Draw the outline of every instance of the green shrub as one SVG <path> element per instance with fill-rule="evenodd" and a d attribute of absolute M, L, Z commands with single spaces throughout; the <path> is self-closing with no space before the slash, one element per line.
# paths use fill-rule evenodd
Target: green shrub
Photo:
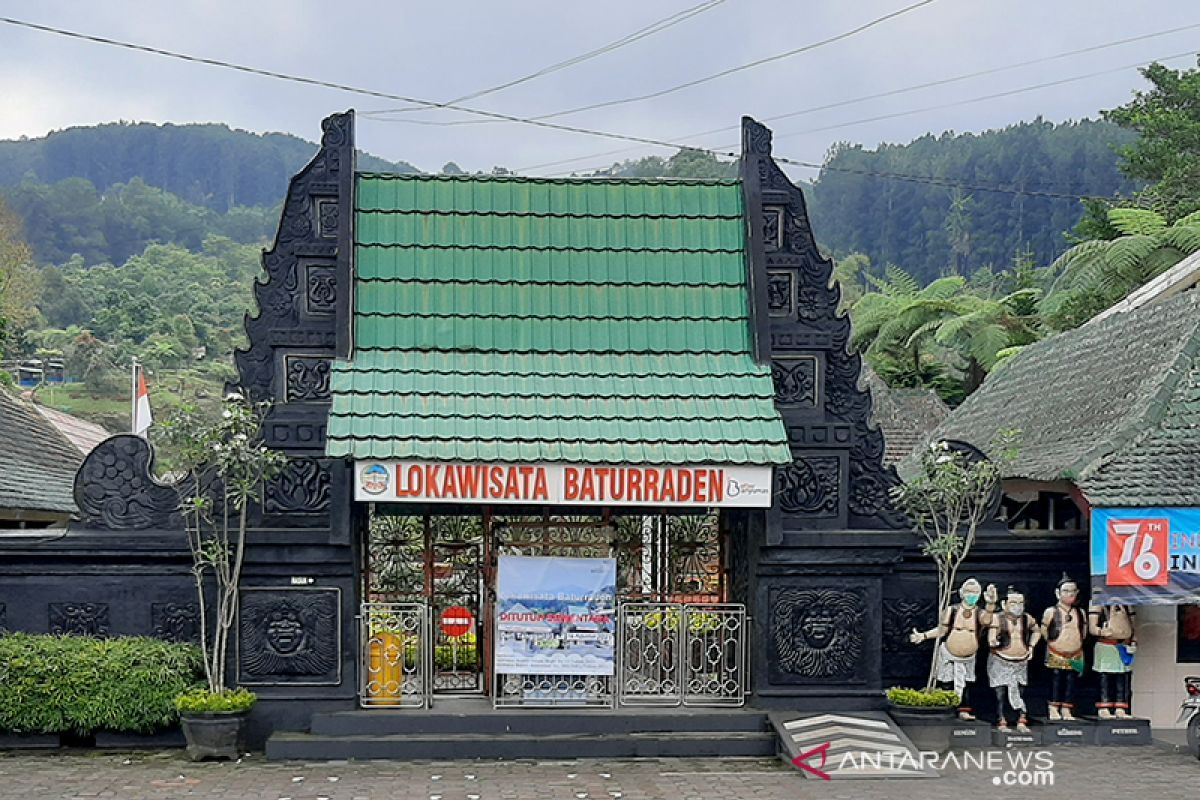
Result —
<path fill-rule="evenodd" d="M 14 633 L 0 636 L 0 730 L 21 734 L 74 733 L 85 735 L 101 730 L 146 734 L 176 723 L 175 698 L 203 678 L 200 650 L 192 645 L 170 643 L 140 636 L 103 639 L 75 636 L 54 636 Z"/>
<path fill-rule="evenodd" d="M 959 696 L 952 690 L 935 689 L 929 690 L 894 687 L 887 690 L 887 699 L 895 705 L 903 706 L 930 707 L 954 707 L 959 704 Z"/>
<path fill-rule="evenodd" d="M 230 690 L 214 693 L 204 688 L 198 688 L 178 696 L 175 704 L 177 711 L 182 714 L 219 713 L 238 713 L 250 710 L 256 702 L 256 694 L 245 689 Z"/>

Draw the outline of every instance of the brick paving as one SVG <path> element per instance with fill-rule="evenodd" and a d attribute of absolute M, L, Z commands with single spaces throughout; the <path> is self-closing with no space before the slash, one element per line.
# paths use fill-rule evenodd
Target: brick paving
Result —
<path fill-rule="evenodd" d="M 999 789 L 994 782 L 998 772 L 946 770 L 936 779 L 859 780 L 826 783 L 803 778 L 780 762 L 766 759 L 509 762 L 266 762 L 255 754 L 238 763 L 190 764 L 179 751 L 127 754 L 82 751 L 39 754 L 0 752 L 0 799 L 17 800 L 118 798 L 122 800 L 171 800 L 175 798 L 220 798 L 256 800 L 649 800 L 889 800 L 987 797 L 1101 800 L 1112 798 L 1147 800 L 1196 800 L 1200 795 L 1200 762 L 1185 754 L 1155 747 L 1058 749 L 1052 752 L 1054 787 Z"/>

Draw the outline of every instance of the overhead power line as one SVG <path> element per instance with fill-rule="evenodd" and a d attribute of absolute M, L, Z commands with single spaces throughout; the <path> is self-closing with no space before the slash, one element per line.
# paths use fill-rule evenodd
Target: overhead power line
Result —
<path fill-rule="evenodd" d="M 727 0 L 706 0 L 699 4 L 679 11 L 653 22 L 600 47 L 545 67 L 523 76 L 452 99 L 449 103 L 455 104 L 492 94 L 568 68 L 616 50 L 663 31 L 723 4 Z M 420 109 L 424 106 L 411 105 L 401 108 L 372 110 L 359 112 L 361 116 L 371 117 L 379 115 Z"/>
<path fill-rule="evenodd" d="M 413 97 L 300 76 L 157 48 L 53 27 L 7 17 L 0 17 L 2 23 L 67 37 L 180 60 L 311 86 L 343 91 L 348 93 L 412 103 L 432 108 L 447 108 L 485 117 L 552 130 L 674 149 L 692 149 L 715 156 L 737 159 L 741 154 L 735 151 L 689 147 L 679 143 L 654 138 L 622 134 L 520 117 L 453 104 L 425 100 Z M 779 163 L 819 170 L 826 169 L 973 190 L 1076 199 L 1086 199 L 1092 196 L 1058 192 L 1018 189 L 961 182 L 929 176 L 907 175 L 830 167 L 815 163 L 773 155 L 774 160 Z"/>
<path fill-rule="evenodd" d="M 761 118 L 765 122 L 772 122 L 899 95 L 923 89 L 937 87 L 980 77 L 1108 49 L 1119 46 L 1200 28 L 1200 22 L 1182 26 L 1037 58 L 881 92 L 852 98 L 818 106 L 809 107 Z M 532 165 L 520 170 L 533 170 L 600 158 L 635 151 L 636 146 Z M 737 130 L 739 126 L 733 125 L 687 134 L 676 138 L 687 140 Z"/>
<path fill-rule="evenodd" d="M 876 18 L 856 27 L 833 36 L 780 53 L 762 58 L 660 90 L 644 94 L 595 103 L 542 115 L 530 116 L 530 120 L 543 121 L 591 110 L 633 103 L 661 97 L 710 82 L 717 79 L 814 50 L 852 37 L 897 17 L 931 4 L 937 0 L 920 0 L 915 3 Z M 391 121 L 413 124 L 440 126 L 452 126 L 482 124 L 488 120 L 464 120 L 452 121 L 395 119 Z"/>
<path fill-rule="evenodd" d="M 537 120 L 546 120 L 591 110 L 616 106 L 658 98 L 713 81 L 727 76 L 792 57 L 850 38 L 895 18 L 932 4 L 935 0 L 918 0 L 920 1 L 875 18 L 863 24 L 839 34 L 780 53 L 752 61 L 670 87 L 650 93 L 586 105 L 549 114 L 532 117 Z"/>

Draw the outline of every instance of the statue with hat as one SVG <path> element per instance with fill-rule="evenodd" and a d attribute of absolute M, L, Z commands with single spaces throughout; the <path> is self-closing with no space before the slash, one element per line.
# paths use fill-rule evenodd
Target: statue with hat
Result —
<path fill-rule="evenodd" d="M 943 687 L 951 686 L 959 698 L 958 716 L 962 721 L 975 720 L 968 693 L 970 684 L 974 682 L 981 635 L 991 624 L 997 601 L 997 591 L 995 585 L 989 585 L 984 596 L 986 604 L 984 609 L 977 608 L 983 587 L 975 578 L 968 578 L 959 588 L 960 603 L 942 609 L 937 626 L 926 631 L 913 630 L 909 638 L 912 643 L 916 644 L 932 639 L 938 641 L 935 672 L 936 680 Z"/>

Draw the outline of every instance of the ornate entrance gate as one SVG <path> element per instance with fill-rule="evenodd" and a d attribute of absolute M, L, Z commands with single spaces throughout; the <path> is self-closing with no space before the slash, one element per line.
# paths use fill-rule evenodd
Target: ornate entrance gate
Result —
<path fill-rule="evenodd" d="M 729 571 L 725 538 L 716 513 L 686 516 L 658 515 L 528 516 L 485 513 L 478 516 L 377 516 L 372 519 L 364 573 L 363 642 L 364 705 L 424 705 L 425 695 L 491 692 L 496 705 L 738 705 L 746 692 L 747 617 L 743 606 L 726 603 Z M 493 675 L 491 666 L 496 558 L 500 554 L 617 559 L 618 593 L 615 626 L 616 674 L 612 676 Z M 398 692 L 402 700 L 388 697 L 388 691 Z"/>
<path fill-rule="evenodd" d="M 421 648 L 428 667 L 428 691 L 440 694 L 482 693 L 485 686 L 482 667 L 484 663 L 483 594 L 486 557 L 483 522 L 479 517 L 425 515 L 421 517 L 377 516 L 372 520 L 364 596 L 373 603 L 422 604 L 426 609 L 425 637 Z M 456 626 L 442 625 L 447 610 L 452 610 Z"/>

